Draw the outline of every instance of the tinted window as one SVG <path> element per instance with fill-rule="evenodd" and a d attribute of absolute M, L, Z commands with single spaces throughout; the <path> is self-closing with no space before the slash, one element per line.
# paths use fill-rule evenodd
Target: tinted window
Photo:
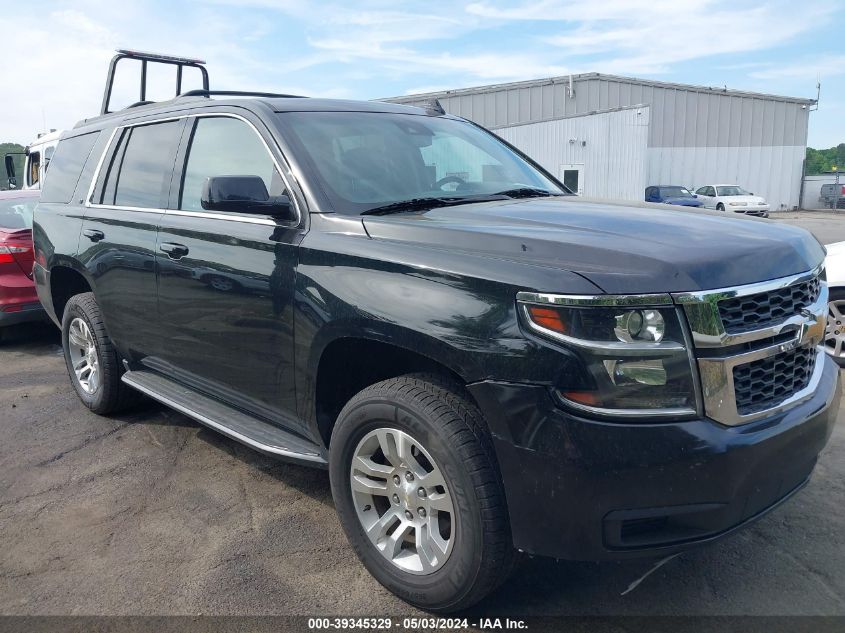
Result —
<path fill-rule="evenodd" d="M 336 211 L 348 213 L 359 213 L 384 205 L 420 198 L 446 198 L 482 196 L 515 189 L 533 188 L 557 194 L 562 192 L 557 185 L 494 136 L 466 122 L 440 117 L 385 113 L 347 112 L 286 112 L 278 115 L 279 125 L 307 166 Z"/>
<path fill-rule="evenodd" d="M 46 202 L 54 202 L 67 203 L 71 200 L 82 170 L 98 136 L 99 132 L 95 132 L 65 139 L 60 141 L 50 162 L 49 178 L 45 178 L 42 193 L 42 200 Z"/>
<path fill-rule="evenodd" d="M 750 195 L 749 193 L 740 187 L 736 186 L 721 186 L 717 187 L 718 195 L 721 196 L 735 196 Z"/>
<path fill-rule="evenodd" d="M 228 117 L 204 117 L 197 120 L 190 146 L 183 182 L 180 205 L 182 210 L 203 211 L 200 200 L 203 186 L 208 178 L 216 176 L 259 176 L 264 182 L 270 196 L 278 196 L 285 193 L 285 187 L 268 151 L 256 132 L 244 121 Z"/>
<path fill-rule="evenodd" d="M 660 187 L 660 193 L 663 197 L 670 198 L 691 197 L 692 195 L 686 188 L 682 187 Z"/>
<path fill-rule="evenodd" d="M 168 192 L 174 157 L 174 150 L 181 130 L 182 120 L 140 126 L 128 129 L 121 134 L 118 146 L 112 157 L 101 200 L 103 204 L 132 207 L 149 208 L 160 208 Z"/>
<path fill-rule="evenodd" d="M 0 198 L 0 228 L 9 229 L 19 229 L 32 228 L 33 211 L 39 199 L 38 196 L 25 196 L 27 197 Z"/>

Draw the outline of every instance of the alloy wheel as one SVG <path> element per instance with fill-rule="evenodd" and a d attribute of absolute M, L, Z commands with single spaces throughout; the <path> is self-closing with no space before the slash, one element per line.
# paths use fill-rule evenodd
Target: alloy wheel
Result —
<path fill-rule="evenodd" d="M 833 300 L 828 303 L 828 314 L 825 335 L 825 346 L 828 353 L 832 356 L 838 358 L 845 357 L 845 300 Z"/>
<path fill-rule="evenodd" d="M 82 319 L 78 317 L 72 320 L 68 332 L 68 343 L 71 362 L 77 382 L 85 393 L 92 394 L 96 392 L 100 385 L 100 365 L 93 336 L 87 323 Z"/>
<path fill-rule="evenodd" d="M 421 575 L 432 573 L 444 565 L 453 548 L 455 531 L 453 502 L 443 474 L 425 447 L 408 434 L 394 428 L 380 428 L 370 432 L 361 439 L 354 452 L 350 469 L 350 482 L 353 500 L 358 518 L 369 540 L 386 559 L 403 571 Z"/>

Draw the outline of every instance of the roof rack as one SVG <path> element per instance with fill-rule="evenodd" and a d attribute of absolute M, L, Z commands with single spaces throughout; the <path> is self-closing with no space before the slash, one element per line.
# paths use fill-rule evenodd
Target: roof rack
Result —
<path fill-rule="evenodd" d="M 306 98 L 302 95 L 298 95 L 264 92 L 246 91 L 220 90 L 196 89 L 184 93 L 178 96 L 182 97 L 203 96 L 201 97 L 221 96 L 244 96 L 274 98 Z"/>
<path fill-rule="evenodd" d="M 133 106 L 148 103 L 146 98 L 147 84 L 147 63 L 158 63 L 176 66 L 176 97 L 181 94 L 183 68 L 197 68 L 201 73 L 204 92 L 209 92 L 209 79 L 207 70 L 204 66 L 205 61 L 197 59 L 186 58 L 124 49 L 118 49 L 116 54 L 110 62 L 100 115 L 111 113 L 109 107 L 114 81 L 116 68 L 119 62 L 124 59 L 133 59 L 141 62 L 141 73 L 139 99 Z"/>

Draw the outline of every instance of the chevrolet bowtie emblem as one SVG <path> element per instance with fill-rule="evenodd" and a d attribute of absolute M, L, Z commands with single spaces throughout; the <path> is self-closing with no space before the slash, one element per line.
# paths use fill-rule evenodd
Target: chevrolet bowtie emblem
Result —
<path fill-rule="evenodd" d="M 825 313 L 816 314 L 807 309 L 802 309 L 801 315 L 808 320 L 801 324 L 800 334 L 797 342 L 803 346 L 808 345 L 814 346 L 820 344 L 824 337 L 825 329 Z"/>

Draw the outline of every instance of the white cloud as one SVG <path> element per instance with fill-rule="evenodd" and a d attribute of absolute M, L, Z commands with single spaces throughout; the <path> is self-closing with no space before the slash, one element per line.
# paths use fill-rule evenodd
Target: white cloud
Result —
<path fill-rule="evenodd" d="M 820 54 L 794 63 L 780 64 L 768 64 L 765 68 L 749 73 L 752 78 L 768 80 L 789 78 L 800 79 L 810 79 L 832 77 L 845 74 L 845 55 L 827 54 Z"/>

